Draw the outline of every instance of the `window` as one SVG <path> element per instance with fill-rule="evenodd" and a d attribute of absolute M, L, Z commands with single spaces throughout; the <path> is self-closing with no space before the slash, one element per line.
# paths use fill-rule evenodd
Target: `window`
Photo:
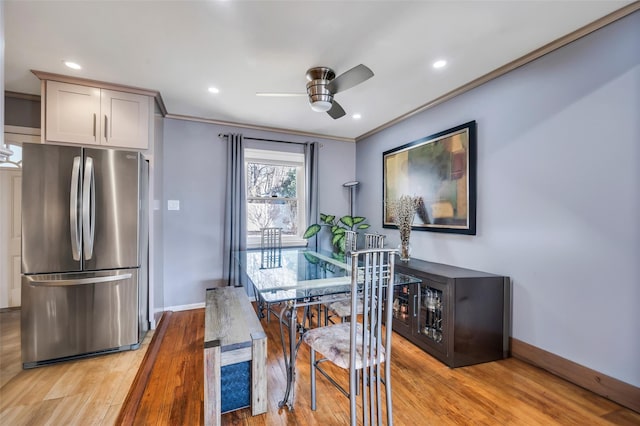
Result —
<path fill-rule="evenodd" d="M 306 240 L 300 238 L 306 229 L 304 155 L 299 153 L 253 149 L 247 148 L 245 152 L 245 159 L 247 206 L 247 244 L 249 248 L 259 246 L 261 229 L 265 227 L 282 227 L 282 245 L 306 245 Z"/>
<path fill-rule="evenodd" d="M 0 159 L 0 168 L 21 168 L 22 160 L 22 146 L 18 144 L 12 143 L 7 142 L 4 146 L 13 152 L 12 155 L 7 157 L 3 156 Z"/>

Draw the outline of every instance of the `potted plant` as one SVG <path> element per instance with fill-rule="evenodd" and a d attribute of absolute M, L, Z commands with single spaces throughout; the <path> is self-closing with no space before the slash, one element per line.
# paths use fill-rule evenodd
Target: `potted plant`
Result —
<path fill-rule="evenodd" d="M 345 231 L 353 231 L 369 229 L 370 225 L 365 222 L 366 218 L 358 216 L 353 216 L 347 215 L 343 216 L 338 219 L 335 215 L 329 215 L 321 213 L 320 215 L 321 223 L 317 224 L 313 224 L 308 227 L 304 233 L 303 238 L 308 239 L 316 235 L 325 227 L 330 229 L 332 235 L 331 242 L 336 252 L 340 255 L 344 255 L 345 251 Z"/>

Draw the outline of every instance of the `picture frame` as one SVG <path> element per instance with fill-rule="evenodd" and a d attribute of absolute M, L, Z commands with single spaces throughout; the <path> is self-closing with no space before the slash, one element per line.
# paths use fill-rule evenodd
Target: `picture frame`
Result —
<path fill-rule="evenodd" d="M 389 204 L 403 195 L 418 197 L 418 206 L 412 225 L 412 230 L 476 235 L 476 121 L 471 121 L 383 152 L 383 228 L 397 228 Z"/>

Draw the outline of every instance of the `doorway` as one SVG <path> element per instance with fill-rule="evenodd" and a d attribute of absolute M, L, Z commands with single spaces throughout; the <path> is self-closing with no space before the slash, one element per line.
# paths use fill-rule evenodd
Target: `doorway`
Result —
<path fill-rule="evenodd" d="M 21 204 L 22 196 L 21 186 L 22 178 L 21 155 L 23 142 L 40 143 L 40 129 L 11 126 L 5 126 L 5 144 L 13 151 L 13 155 L 9 157 L 7 161 L 0 162 L 0 308 L 21 307 Z"/>

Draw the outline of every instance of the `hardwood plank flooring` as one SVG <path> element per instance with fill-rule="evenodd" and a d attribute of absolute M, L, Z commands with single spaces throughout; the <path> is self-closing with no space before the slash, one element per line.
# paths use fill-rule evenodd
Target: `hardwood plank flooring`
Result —
<path fill-rule="evenodd" d="M 403 425 L 640 425 L 640 415 L 617 404 L 544 371 L 514 358 L 462 368 L 450 369 L 395 333 L 393 344 L 394 351 L 392 369 L 395 424 Z M 203 424 L 203 357 L 204 309 L 173 313 L 148 384 L 133 424 L 140 425 L 194 425 Z M 318 376 L 318 411 L 311 411 L 309 403 L 309 350 L 303 344 L 299 352 L 295 410 L 279 409 L 277 405 L 285 390 L 285 371 L 277 321 L 262 322 L 268 337 L 268 413 L 253 417 L 249 408 L 222 415 L 222 425 L 347 425 L 349 418 L 348 400 L 322 378 Z"/>
<path fill-rule="evenodd" d="M 126 396 L 140 365 L 152 336 L 153 332 L 148 333 L 139 349 L 57 364 L 26 370 L 22 370 L 20 346 L 20 310 L 11 310 L 0 311 L 0 425 L 114 425 Z"/>
<path fill-rule="evenodd" d="M 119 413 L 151 339 L 149 334 L 140 350 L 108 355 L 23 371 L 20 365 L 19 311 L 0 312 L 1 345 L 0 355 L 0 425 L 106 425 L 125 424 L 148 425 L 203 425 L 203 367 L 204 309 L 172 313 L 146 387 L 137 407 L 134 419 L 129 422 L 117 422 Z M 395 333 L 392 367 L 395 423 L 401 425 L 640 425 L 640 414 L 632 411 L 531 365 L 514 358 L 462 368 L 450 369 Z M 222 415 L 223 425 L 343 425 L 348 423 L 348 400 L 318 376 L 318 411 L 311 411 L 309 404 L 309 352 L 304 344 L 299 352 L 295 410 L 279 409 L 277 405 L 285 390 L 285 373 L 277 321 L 262 324 L 268 336 L 268 413 L 253 417 L 249 408 Z"/>

